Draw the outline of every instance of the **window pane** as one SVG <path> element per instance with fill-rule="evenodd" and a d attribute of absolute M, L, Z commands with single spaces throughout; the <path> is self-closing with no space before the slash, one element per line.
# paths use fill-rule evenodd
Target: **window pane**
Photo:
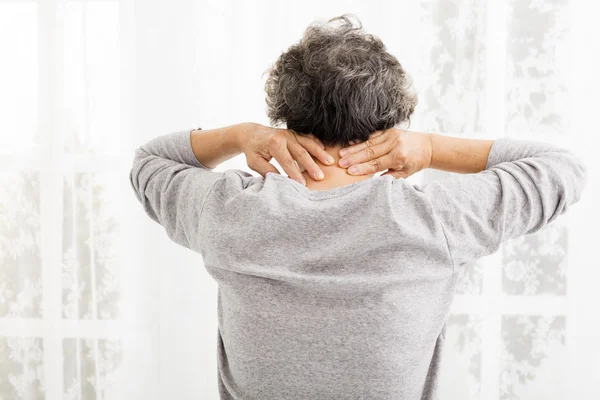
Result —
<path fill-rule="evenodd" d="M 421 70 L 412 72 L 423 87 L 418 87 L 419 104 L 415 110 L 414 120 L 418 120 L 420 127 L 426 131 L 447 132 L 483 132 L 483 112 L 485 92 L 485 63 L 486 57 L 485 34 L 486 3 L 478 0 L 472 0 L 457 2 L 453 0 L 435 0 L 420 3 L 425 13 L 421 22 L 418 37 L 410 39 L 421 43 L 422 49 L 427 51 Z"/>
<path fill-rule="evenodd" d="M 41 317 L 41 300 L 42 296 L 41 279 L 40 236 L 40 199 L 39 178 L 37 173 L 13 172 L 1 172 L 0 178 L 0 317 L 20 317 L 37 318 Z"/>
<path fill-rule="evenodd" d="M 111 398 L 110 394 L 112 374 L 117 370 L 121 363 L 123 354 L 120 340 L 104 340 L 71 338 L 63 340 L 64 395 L 64 399 L 83 399 L 90 400 Z"/>
<path fill-rule="evenodd" d="M 41 338 L 29 337 L 0 337 L 0 378 L 0 398 L 5 399 L 19 399 L 44 400 L 43 376 L 41 376 L 43 369 L 43 342 Z"/>
<path fill-rule="evenodd" d="M 569 67 L 571 60 L 568 30 L 570 14 L 567 0 L 555 0 L 542 2 L 535 0 L 511 0 L 509 10 L 507 46 L 506 107 L 507 112 L 506 129 L 509 134 L 533 134 L 540 135 L 542 139 L 548 141 L 550 135 L 565 134 L 568 130 L 570 104 L 568 90 L 570 74 Z"/>
<path fill-rule="evenodd" d="M 500 400 L 519 399 L 533 399 L 556 400 L 565 398 L 565 388 L 567 373 L 564 365 L 568 365 L 565 344 L 565 316 L 504 316 L 502 322 L 502 366 L 500 380 Z"/>
<path fill-rule="evenodd" d="M 481 295 L 483 290 L 483 276 L 485 265 L 485 259 L 479 259 L 481 260 L 473 261 L 468 263 L 460 269 L 460 276 L 457 284 L 456 291 L 457 294 L 477 295 Z"/>
<path fill-rule="evenodd" d="M 504 293 L 515 295 L 538 295 L 542 294 L 565 295 L 566 291 L 567 264 L 568 258 L 567 228 L 566 221 L 567 215 L 552 223 L 543 228 L 537 233 L 520 237 L 507 242 L 503 247 L 503 263 L 502 284 Z"/>
<path fill-rule="evenodd" d="M 115 319 L 118 315 L 119 288 L 118 283 L 118 217 L 119 181 L 118 176 L 106 173 L 77 173 L 64 179 L 63 248 L 63 317 L 69 319 L 94 319 L 94 312 L 97 319 Z"/>
<path fill-rule="evenodd" d="M 482 316 L 461 314 L 459 315 L 450 315 L 448 319 L 445 343 L 442 356 L 440 379 L 440 392 L 449 399 L 481 400 L 481 384 L 482 362 L 481 358 L 482 348 Z"/>

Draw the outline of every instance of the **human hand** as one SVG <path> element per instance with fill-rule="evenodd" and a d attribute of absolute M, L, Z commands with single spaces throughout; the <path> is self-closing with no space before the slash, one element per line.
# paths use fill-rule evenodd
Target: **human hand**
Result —
<path fill-rule="evenodd" d="M 291 130 L 274 128 L 254 123 L 247 123 L 239 136 L 240 146 L 246 157 L 248 167 L 265 177 L 267 172 L 280 173 L 277 168 L 270 163 L 271 159 L 275 158 L 289 177 L 305 185 L 306 183 L 302 173 L 305 169 L 316 180 L 324 179 L 324 174 L 313 159 L 311 154 L 324 164 L 329 165 L 333 164 L 334 160 L 324 149 L 323 143 L 313 135 L 300 135 Z"/>
<path fill-rule="evenodd" d="M 383 175 L 391 175 L 397 178 L 405 178 L 421 170 L 431 166 L 432 156 L 432 146 L 430 134 L 401 130 L 393 128 L 382 131 L 378 131 L 372 134 L 369 140 L 353 144 L 339 150 L 340 157 L 339 166 L 346 168 L 351 175 L 360 175 L 373 174 L 377 172 L 387 170 Z"/>

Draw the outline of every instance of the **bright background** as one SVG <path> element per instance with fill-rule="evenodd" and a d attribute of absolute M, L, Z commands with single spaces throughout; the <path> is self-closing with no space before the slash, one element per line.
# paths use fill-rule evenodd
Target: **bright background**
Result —
<path fill-rule="evenodd" d="M 217 399 L 216 374 L 216 284 L 205 271 L 201 257 L 169 241 L 162 228 L 144 215 L 127 180 L 135 148 L 159 134 L 197 127 L 212 128 L 249 120 L 266 124 L 262 74 L 281 52 L 300 38 L 305 27 L 315 19 L 327 19 L 348 12 L 358 15 L 366 30 L 379 36 L 412 76 L 421 99 L 410 129 L 471 137 L 494 138 L 505 136 L 543 140 L 574 149 L 586 159 L 591 177 L 582 200 L 564 217 L 537 234 L 506 243 L 498 253 L 470 265 L 462 279 L 450 318 L 440 399 L 600 399 L 600 266 L 597 241 L 600 218 L 600 168 L 597 159 L 600 77 L 600 27 L 596 2 L 569 0 L 540 1 L 534 0 L 305 1 L 299 2 L 266 1 L 32 0 L 0 2 L 0 399 Z M 216 169 L 236 168 L 249 170 L 240 156 Z M 444 174 L 426 171 L 409 179 L 442 179 Z"/>

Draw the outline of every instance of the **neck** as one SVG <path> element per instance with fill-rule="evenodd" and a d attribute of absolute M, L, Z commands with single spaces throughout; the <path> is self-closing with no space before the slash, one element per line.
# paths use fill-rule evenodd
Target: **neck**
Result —
<path fill-rule="evenodd" d="M 309 175 L 307 171 L 303 171 L 302 174 L 306 181 L 306 187 L 313 190 L 325 190 L 348 185 L 352 183 L 361 181 L 372 178 L 374 174 L 354 176 L 347 173 L 347 168 L 343 168 L 339 166 L 339 161 L 341 158 L 339 155 L 339 151 L 342 147 L 329 147 L 324 150 L 335 159 L 334 164 L 330 165 L 322 164 L 319 160 L 314 157 L 312 157 L 315 162 L 323 172 L 325 176 L 323 180 L 315 180 Z"/>

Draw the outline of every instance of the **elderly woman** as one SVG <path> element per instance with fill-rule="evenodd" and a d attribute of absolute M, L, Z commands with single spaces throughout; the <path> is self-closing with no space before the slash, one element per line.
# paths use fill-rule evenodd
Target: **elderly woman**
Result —
<path fill-rule="evenodd" d="M 503 241 L 536 231 L 555 220 L 580 198 L 586 179 L 586 168 L 571 151 L 539 142 L 501 138 L 497 140 L 471 140 L 402 130 L 398 127 L 409 120 L 417 102 L 405 70 L 377 37 L 363 32 L 361 26 L 344 15 L 328 22 L 309 25 L 302 39 L 282 54 L 270 70 L 266 84 L 268 111 L 272 124 L 285 123 L 287 130 L 246 123 L 206 130 L 192 129 L 164 134 L 137 149 L 130 176 L 133 188 L 147 215 L 164 227 L 170 239 L 202 255 L 205 267 L 218 284 L 218 382 L 221 399 L 436 399 L 437 382 L 448 314 L 459 275 L 467 263 L 497 251 Z M 416 185 L 402 179 L 426 167 L 455 172 L 447 179 Z M 219 163 L 244 152 L 249 167 L 261 176 L 235 169 L 219 172 L 213 170 Z M 283 176 L 269 161 L 274 157 L 289 177 Z"/>

